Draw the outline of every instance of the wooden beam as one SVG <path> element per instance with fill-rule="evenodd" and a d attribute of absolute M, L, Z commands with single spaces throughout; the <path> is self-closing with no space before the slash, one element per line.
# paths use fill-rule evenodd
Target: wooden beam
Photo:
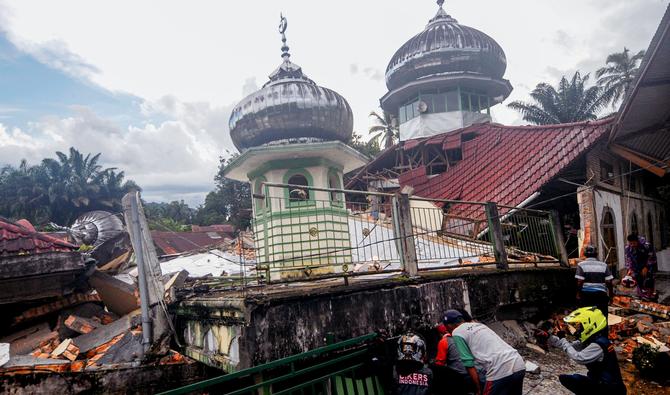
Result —
<path fill-rule="evenodd" d="M 665 164 L 665 168 L 660 167 L 655 163 L 653 163 L 642 157 L 638 154 L 624 147 L 617 144 L 610 145 L 610 150 L 623 158 L 660 177 L 663 177 L 666 173 L 667 164 Z"/>

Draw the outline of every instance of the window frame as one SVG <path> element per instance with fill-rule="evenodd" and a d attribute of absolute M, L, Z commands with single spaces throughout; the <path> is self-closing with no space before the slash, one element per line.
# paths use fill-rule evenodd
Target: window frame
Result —
<path fill-rule="evenodd" d="M 316 206 L 314 192 L 313 190 L 309 190 L 308 196 L 306 200 L 301 200 L 297 201 L 290 198 L 290 192 L 289 188 L 284 188 L 285 206 L 286 208 L 290 208 L 310 206 Z M 289 181 L 291 177 L 298 175 L 302 175 L 307 181 L 307 187 L 313 187 L 314 185 L 313 177 L 309 171 L 305 169 L 290 169 L 284 174 L 283 181 L 284 184 L 290 184 Z"/>

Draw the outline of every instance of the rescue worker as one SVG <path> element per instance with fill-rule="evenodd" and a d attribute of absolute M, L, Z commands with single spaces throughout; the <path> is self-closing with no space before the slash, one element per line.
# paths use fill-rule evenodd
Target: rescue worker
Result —
<path fill-rule="evenodd" d="M 393 374 L 394 378 L 395 394 L 400 395 L 424 395 L 433 394 L 433 374 L 430 368 L 425 366 L 426 358 L 426 346 L 424 341 L 419 335 L 409 332 L 399 338 L 397 361 Z"/>
<path fill-rule="evenodd" d="M 654 275 L 657 270 L 657 260 L 654 248 L 645 238 L 632 233 L 627 238 L 628 243 L 625 249 L 627 275 L 633 278 L 637 284 L 637 292 L 639 297 L 645 300 L 655 300 L 657 296 L 655 292 Z"/>
<path fill-rule="evenodd" d="M 575 335 L 580 339 L 571 343 L 566 338 L 560 338 L 554 335 L 550 336 L 548 343 L 565 351 L 570 358 L 576 362 L 585 365 L 588 370 L 587 376 L 577 374 L 569 374 L 559 375 L 559 380 L 564 387 L 576 394 L 592 394 L 625 395 L 627 391 L 623 382 L 614 346 L 607 337 L 607 319 L 597 307 L 581 307 L 564 318 L 565 322 L 576 329 Z"/>
<path fill-rule="evenodd" d="M 458 310 L 447 310 L 444 319 L 444 323 L 453 336 L 462 338 L 475 360 L 483 366 L 486 372 L 486 383 L 483 391 L 483 395 L 523 395 L 523 381 L 525 374 L 525 362 L 517 351 L 505 342 L 492 330 L 483 324 L 475 322 L 465 322 L 463 315 Z"/>
<path fill-rule="evenodd" d="M 478 373 L 475 367 L 475 360 L 463 339 L 459 337 L 455 337 L 447 330 L 445 324 L 440 324 L 437 329 L 442 333 L 442 337 L 438 343 L 437 348 L 437 354 L 434 361 L 435 368 L 433 370 L 435 374 L 436 389 L 451 394 L 457 395 L 462 394 L 481 394 L 480 381 Z"/>
<path fill-rule="evenodd" d="M 586 259 L 578 264 L 575 276 L 577 280 L 577 299 L 579 307 L 596 306 L 607 317 L 609 300 L 613 295 L 613 286 L 612 284 L 613 276 L 608 265 L 604 262 L 597 260 L 598 253 L 596 247 L 589 245 L 584 248 L 584 255 Z"/>

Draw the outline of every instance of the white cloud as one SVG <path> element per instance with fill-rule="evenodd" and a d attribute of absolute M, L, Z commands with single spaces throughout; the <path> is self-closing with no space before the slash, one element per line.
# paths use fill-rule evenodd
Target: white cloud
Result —
<path fill-rule="evenodd" d="M 214 188 L 213 178 L 217 170 L 220 156 L 227 156 L 226 150 L 233 150 L 228 135 L 227 120 L 230 109 L 226 107 L 214 107 L 201 103 L 183 103 L 172 97 L 166 97 L 154 103 L 143 102 L 143 111 L 153 114 L 158 112 L 169 115 L 173 119 L 156 124 L 150 123 L 139 126 L 131 126 L 126 130 L 122 129 L 114 122 L 101 118 L 86 107 L 75 108 L 75 116 L 63 118 L 52 117 L 30 124 L 26 131 L 15 128 L 10 129 L 0 123 L 0 156 L 5 163 L 16 164 L 23 158 L 34 164 L 45 157 L 53 157 L 56 151 L 66 151 L 71 145 L 85 153 L 101 153 L 104 166 L 115 167 L 125 171 L 128 178 L 134 179 L 144 190 L 144 197 L 148 200 L 163 200 L 183 199 L 193 205 L 201 204 L 206 193 Z"/>

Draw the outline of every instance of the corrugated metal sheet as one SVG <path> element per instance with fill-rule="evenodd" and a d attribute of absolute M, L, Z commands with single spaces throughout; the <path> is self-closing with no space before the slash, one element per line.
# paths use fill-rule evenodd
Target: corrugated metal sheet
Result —
<path fill-rule="evenodd" d="M 668 125 L 670 118 L 670 57 L 670 5 L 663 18 L 640 66 L 641 73 L 630 94 L 623 103 L 614 129 L 610 140 L 626 146 L 639 153 L 661 160 L 670 157 L 670 139 Z"/>

